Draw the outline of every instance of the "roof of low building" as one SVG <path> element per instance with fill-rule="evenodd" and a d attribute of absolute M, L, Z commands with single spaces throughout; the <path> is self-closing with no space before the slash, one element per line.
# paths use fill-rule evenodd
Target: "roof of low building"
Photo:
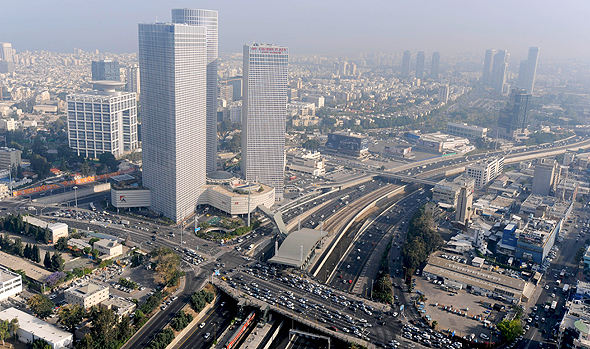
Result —
<path fill-rule="evenodd" d="M 49 343 L 57 343 L 67 338 L 72 340 L 73 336 L 71 333 L 64 331 L 57 327 L 20 310 L 13 307 L 0 311 L 0 319 L 9 321 L 15 318 L 18 319 L 19 328 L 29 333 L 33 334 L 35 338 L 41 338 Z"/>
<path fill-rule="evenodd" d="M 321 237 L 325 236 L 328 233 L 318 230 L 306 228 L 302 228 L 301 230 L 290 233 L 283 242 L 279 248 L 276 255 L 269 261 L 273 263 L 297 267 L 301 267 Z"/>

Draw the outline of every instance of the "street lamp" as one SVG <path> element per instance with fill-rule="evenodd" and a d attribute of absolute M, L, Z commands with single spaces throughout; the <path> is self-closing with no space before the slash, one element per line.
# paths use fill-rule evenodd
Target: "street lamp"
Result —
<path fill-rule="evenodd" d="M 75 192 L 75 202 L 76 212 L 77 210 L 77 191 L 78 187 L 76 186 L 73 187 L 73 188 Z"/>

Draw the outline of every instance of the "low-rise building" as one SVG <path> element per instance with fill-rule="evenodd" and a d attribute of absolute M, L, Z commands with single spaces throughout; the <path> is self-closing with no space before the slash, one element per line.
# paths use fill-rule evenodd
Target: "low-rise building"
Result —
<path fill-rule="evenodd" d="M 325 175 L 326 171 L 325 166 L 325 160 L 321 156 L 320 152 L 314 152 L 310 151 L 306 152 L 297 150 L 292 152 L 287 153 L 287 168 L 293 171 L 305 173 L 310 174 L 314 176 L 321 176 Z"/>
<path fill-rule="evenodd" d="M 113 258 L 122 254 L 123 252 L 123 248 L 121 244 L 116 241 L 107 239 L 102 239 L 93 243 L 93 247 L 101 253 L 103 260 Z"/>
<path fill-rule="evenodd" d="M 455 123 L 451 122 L 447 122 L 447 132 L 452 135 L 463 137 L 470 139 L 486 138 L 488 129 L 486 128 L 472 125 Z"/>
<path fill-rule="evenodd" d="M 48 228 L 51 233 L 51 238 L 49 242 L 52 244 L 56 243 L 59 238 L 68 236 L 68 225 L 64 223 L 49 223 L 35 217 L 29 215 L 23 217 L 24 221 L 32 225 L 42 229 Z"/>
<path fill-rule="evenodd" d="M 99 304 L 103 301 L 109 298 L 109 287 L 92 283 L 87 284 L 82 286 L 74 286 L 69 288 L 64 291 L 65 301 L 69 304 L 77 304 L 86 309 Z"/>
<path fill-rule="evenodd" d="M 567 310 L 563 318 L 559 323 L 559 327 L 557 343 L 557 348 L 564 348 L 585 349 L 590 348 L 590 340 L 589 336 L 590 330 L 590 307 L 580 300 L 575 300 L 568 303 L 566 307 Z"/>
<path fill-rule="evenodd" d="M 71 238 L 73 239 L 68 239 L 68 247 L 74 250 L 82 250 L 85 248 L 92 248 L 92 246 L 88 243 L 83 240 L 79 239 L 77 239 Z"/>
<path fill-rule="evenodd" d="M 561 229 L 563 220 L 556 221 L 555 220 L 531 218 L 525 223 L 522 229 L 517 229 L 515 233 L 518 240 L 516 246 L 516 257 L 522 260 L 531 260 L 540 265 L 549 253 L 555 242 L 556 237 L 558 236 Z"/>
<path fill-rule="evenodd" d="M 21 292 L 22 292 L 22 279 L 21 275 L 8 270 L 4 268 L 0 268 L 0 301 L 2 301 Z"/>
<path fill-rule="evenodd" d="M 123 316 L 129 316 L 134 312 L 137 307 L 135 303 L 119 298 L 111 298 L 113 299 L 108 299 L 102 302 L 100 306 L 108 309 L 112 309 L 118 317 L 119 322 Z"/>
<path fill-rule="evenodd" d="M 16 168 L 21 165 L 21 150 L 17 149 L 4 147 L 0 147 L 0 169 Z"/>
<path fill-rule="evenodd" d="M 71 347 L 73 344 L 73 335 L 57 327 L 18 309 L 11 307 L 0 312 L 0 320 L 9 321 L 16 318 L 18 321 L 19 327 L 16 334 L 20 341 L 26 343 L 31 343 L 37 339 L 43 339 L 50 345 L 52 349 L 67 348 Z"/>

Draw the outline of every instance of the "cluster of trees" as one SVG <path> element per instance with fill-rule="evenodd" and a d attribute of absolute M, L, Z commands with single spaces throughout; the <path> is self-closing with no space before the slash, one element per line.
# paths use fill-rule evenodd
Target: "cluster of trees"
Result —
<path fill-rule="evenodd" d="M 7 339 L 12 334 L 16 340 L 17 333 L 16 335 L 16 331 L 19 329 L 19 324 L 18 319 L 15 318 L 11 320 L 6 320 L 0 321 L 0 339 L 4 348 L 5 344 L 5 339 Z"/>
<path fill-rule="evenodd" d="M 137 289 L 139 286 L 138 284 L 132 281 L 128 280 L 124 278 L 120 278 L 118 282 L 120 284 L 125 287 L 133 289 Z"/>
<path fill-rule="evenodd" d="M 498 331 L 499 330 L 504 338 L 509 342 L 513 341 L 517 337 L 524 333 L 520 320 L 516 319 L 510 320 L 507 319 L 502 321 L 497 324 Z"/>
<path fill-rule="evenodd" d="M 257 219 L 253 219 L 250 226 L 243 226 L 237 228 L 231 232 L 226 233 L 218 231 L 211 231 L 205 232 L 204 230 L 211 226 L 206 222 L 200 223 L 201 230 L 196 235 L 201 238 L 215 241 L 219 241 L 222 239 L 226 240 L 241 236 L 259 227 L 261 223 Z"/>
<path fill-rule="evenodd" d="M 158 333 L 158 334 L 149 345 L 148 349 L 165 349 L 174 339 L 174 333 L 171 329 L 167 328 Z"/>
<path fill-rule="evenodd" d="M 23 234 L 28 236 L 32 236 L 36 241 L 41 243 L 48 244 L 52 237 L 52 235 L 48 227 L 42 228 L 34 226 L 24 221 L 23 216 L 19 214 L 17 215 L 10 214 L 0 220 L 0 228 L 7 231 L 18 234 Z"/>
<path fill-rule="evenodd" d="M 209 303 L 210 303 L 214 300 L 215 296 L 213 292 L 207 291 L 203 289 L 204 290 L 196 291 L 191 295 L 190 303 L 192 308 L 198 313 Z"/>
<path fill-rule="evenodd" d="M 180 277 L 179 275 L 180 271 L 178 270 L 180 263 L 180 256 L 174 252 L 171 248 L 162 246 L 154 249 L 150 253 L 152 260 L 154 272 L 154 280 L 157 284 L 166 285 Z"/>
<path fill-rule="evenodd" d="M 46 341 L 40 338 L 36 338 L 31 344 L 31 349 L 52 349 L 52 346 Z"/>
<path fill-rule="evenodd" d="M 569 132 L 565 133 L 548 133 L 537 131 L 537 132 L 530 134 L 528 140 L 527 138 L 524 142 L 527 146 L 546 143 L 552 143 L 559 140 L 566 138 L 574 134 Z"/>
<path fill-rule="evenodd" d="M 236 133 L 237 134 L 232 135 L 232 136 L 231 140 L 223 142 L 220 147 L 223 149 L 233 153 L 236 153 L 240 151 L 241 147 L 241 135 Z"/>
<path fill-rule="evenodd" d="M 381 274 L 375 283 L 373 287 L 372 296 L 373 298 L 389 304 L 393 303 L 393 289 L 391 281 L 389 274 Z"/>
<path fill-rule="evenodd" d="M 424 207 L 421 207 L 414 215 L 410 221 L 406 241 L 403 246 L 402 251 L 403 261 L 405 269 L 405 276 L 408 283 L 409 283 L 413 272 L 419 268 L 427 259 L 430 254 L 438 249 L 444 242 L 437 230 L 433 229 L 433 220 L 430 214 L 424 211 Z"/>
<path fill-rule="evenodd" d="M 90 333 L 84 336 L 76 346 L 76 348 L 93 349 L 117 349 L 129 339 L 134 334 L 134 329 L 128 316 L 123 316 L 119 322 L 118 317 L 112 309 L 94 306 L 92 307 L 88 316 L 91 321 L 91 329 Z"/>
<path fill-rule="evenodd" d="M 159 291 L 157 291 L 151 296 L 139 307 L 139 310 L 144 314 L 150 314 L 162 301 L 164 297 L 163 293 Z"/>
<path fill-rule="evenodd" d="M 193 317 L 190 313 L 186 313 L 182 310 L 180 310 L 175 316 L 171 322 L 170 325 L 175 331 L 180 331 L 186 327 L 190 323 L 193 321 Z"/>
<path fill-rule="evenodd" d="M 60 271 L 60 272 L 64 270 L 65 262 L 60 252 L 55 252 L 52 256 L 48 250 L 45 255 L 43 263 L 46 268 L 52 271 Z"/>
<path fill-rule="evenodd" d="M 308 150 L 316 150 L 319 148 L 320 144 L 318 140 L 314 139 L 307 139 L 302 143 L 302 147 Z"/>
<path fill-rule="evenodd" d="M 33 314 L 42 319 L 46 319 L 48 317 L 53 313 L 53 309 L 55 305 L 46 295 L 42 294 L 37 294 L 32 296 L 27 299 L 27 303 L 31 310 L 32 310 Z"/>
<path fill-rule="evenodd" d="M 4 234 L 6 235 L 0 236 L 0 246 L 2 251 L 15 255 L 26 258 L 34 262 L 41 263 L 40 249 L 36 244 L 32 245 L 28 244 L 24 245 L 21 238 L 16 238 L 13 242 L 8 236 L 8 234 Z"/>

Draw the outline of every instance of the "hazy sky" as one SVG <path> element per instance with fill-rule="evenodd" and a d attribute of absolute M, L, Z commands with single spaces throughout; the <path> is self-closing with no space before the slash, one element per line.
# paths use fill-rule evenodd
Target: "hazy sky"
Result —
<path fill-rule="evenodd" d="M 98 49 L 102 52 L 134 52 L 138 50 L 137 37 L 137 24 L 141 22 L 170 21 L 170 8 L 186 7 L 219 10 L 219 52 L 240 52 L 242 44 L 254 41 L 289 46 L 291 53 L 349 55 L 353 56 L 360 52 L 400 53 L 405 50 L 448 53 L 469 52 L 483 52 L 487 48 L 507 49 L 514 58 L 524 58 L 529 46 L 541 46 L 541 57 L 554 58 L 590 57 L 590 0 L 388 0 L 380 1 L 338 0 L 220 0 L 216 1 L 110 0 L 94 1 L 80 0 L 0 0 L 0 42 L 10 42 L 16 50 L 72 52 L 74 46 L 88 51 Z"/>

